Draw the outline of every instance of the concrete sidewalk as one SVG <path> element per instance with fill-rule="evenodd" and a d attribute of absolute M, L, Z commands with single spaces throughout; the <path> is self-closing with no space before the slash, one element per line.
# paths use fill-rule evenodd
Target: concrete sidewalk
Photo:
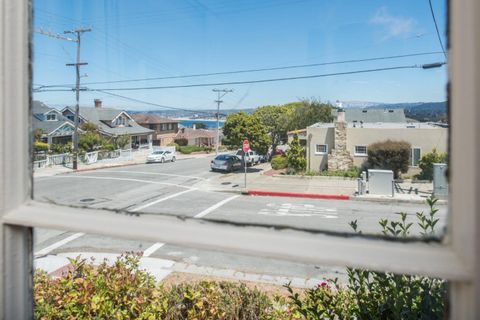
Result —
<path fill-rule="evenodd" d="M 132 159 L 104 162 L 99 162 L 91 164 L 86 164 L 79 162 L 77 170 L 74 170 L 70 167 L 60 165 L 44 168 L 36 169 L 34 172 L 34 178 L 50 176 L 61 174 L 94 170 L 109 168 L 128 166 L 133 165 L 142 164 L 146 163 L 146 157 L 150 152 L 137 151 L 132 153 Z M 198 158 L 203 158 L 215 155 L 212 153 L 199 153 L 185 154 L 177 153 L 176 158 L 177 161 Z"/>
<path fill-rule="evenodd" d="M 301 288 L 311 288 L 323 281 L 322 279 L 279 276 L 265 274 L 244 272 L 233 269 L 224 269 L 202 266 L 194 264 L 158 258 L 148 257 L 140 257 L 140 269 L 145 270 L 156 278 L 157 281 L 161 281 L 171 273 L 174 272 L 194 274 L 209 277 L 213 277 L 236 281 L 245 281 L 270 284 L 282 286 L 290 282 L 292 287 Z M 94 252 L 69 252 L 56 255 L 51 255 L 35 258 L 34 263 L 34 267 L 42 270 L 55 277 L 60 277 L 71 269 L 70 260 L 79 256 L 91 263 L 98 264 L 104 261 L 112 265 L 121 254 Z M 335 278 L 339 275 L 338 271 L 334 273 L 325 273 L 325 277 Z"/>

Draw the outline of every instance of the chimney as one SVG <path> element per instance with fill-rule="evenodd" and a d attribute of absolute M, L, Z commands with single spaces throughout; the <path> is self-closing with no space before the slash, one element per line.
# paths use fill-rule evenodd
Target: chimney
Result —
<path fill-rule="evenodd" d="M 97 107 L 97 109 L 102 108 L 102 100 L 100 99 L 94 99 L 94 104 L 96 109 Z"/>
<path fill-rule="evenodd" d="M 346 122 L 345 117 L 345 110 L 343 109 L 338 109 L 337 112 L 337 122 L 342 122 L 342 123 Z"/>

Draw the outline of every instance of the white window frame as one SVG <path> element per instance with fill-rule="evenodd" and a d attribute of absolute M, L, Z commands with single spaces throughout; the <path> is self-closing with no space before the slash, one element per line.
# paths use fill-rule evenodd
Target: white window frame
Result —
<path fill-rule="evenodd" d="M 361 157 L 367 157 L 368 155 L 368 147 L 365 145 L 355 145 L 354 148 L 354 156 Z M 365 149 L 365 153 L 358 153 L 357 151 L 357 147 L 364 147 Z"/>
<path fill-rule="evenodd" d="M 411 161 L 410 166 L 413 167 L 418 167 L 418 162 L 415 166 L 414 161 L 414 150 L 416 149 L 420 150 L 420 156 L 419 161 L 421 160 L 422 156 L 422 148 L 420 147 L 411 147 Z"/>
<path fill-rule="evenodd" d="M 2 0 L 0 6 L 0 114 L 0 251 L 0 319 L 33 319 L 32 283 L 33 271 L 32 228 L 39 227 L 90 233 L 122 238 L 169 243 L 197 248 L 212 249 L 326 265 L 361 267 L 382 271 L 433 276 L 449 280 L 450 319 L 475 319 L 480 313 L 480 218 L 480 198 L 478 194 L 480 187 L 480 145 L 477 140 L 480 135 L 480 114 L 477 110 L 480 100 L 480 41 L 477 32 L 480 28 L 480 0 L 452 0 L 450 4 L 450 42 L 453 46 L 449 49 L 450 109 L 451 132 L 450 137 L 450 184 L 452 195 L 449 203 L 450 209 L 448 234 L 441 244 L 387 242 L 379 240 L 292 231 L 247 227 L 241 228 L 205 221 L 164 216 L 158 217 L 119 215 L 109 211 L 63 207 L 32 200 L 31 138 L 29 125 L 30 121 L 29 99 L 31 86 L 29 60 L 29 26 L 31 6 L 27 0 Z"/>
<path fill-rule="evenodd" d="M 315 147 L 315 155 L 327 155 L 328 153 L 328 144 L 316 144 Z M 325 147 L 325 151 L 323 152 L 316 151 L 318 150 L 318 146 L 323 146 Z"/>
<path fill-rule="evenodd" d="M 57 114 L 53 112 L 49 112 L 51 113 L 47 113 L 45 116 L 46 121 L 57 121 Z M 53 119 L 48 119 L 50 115 L 50 117 L 53 116 Z"/>

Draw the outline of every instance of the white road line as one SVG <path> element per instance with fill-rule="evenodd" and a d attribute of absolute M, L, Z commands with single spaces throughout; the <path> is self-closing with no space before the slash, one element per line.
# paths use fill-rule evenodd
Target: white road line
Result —
<path fill-rule="evenodd" d="M 221 201 L 214 205 L 208 208 L 194 216 L 194 218 L 201 218 L 205 216 L 213 211 L 217 209 L 223 205 L 234 199 L 239 197 L 241 195 L 236 195 L 231 197 L 230 197 Z"/>
<path fill-rule="evenodd" d="M 45 255 L 58 248 L 72 241 L 85 235 L 84 233 L 76 233 L 72 235 L 49 246 L 34 253 L 35 257 Z"/>
<path fill-rule="evenodd" d="M 133 171 L 119 170 L 111 171 L 111 172 L 120 173 L 138 174 L 151 175 L 156 175 L 167 176 L 184 178 L 188 178 L 193 179 L 202 180 L 206 181 L 208 179 L 204 178 L 195 176 L 184 175 L 170 174 L 165 173 L 149 172 Z"/>
<path fill-rule="evenodd" d="M 143 253 L 143 257 L 149 257 L 151 255 L 160 248 L 166 244 L 164 243 L 155 243 L 150 247 L 146 249 Z"/>
<path fill-rule="evenodd" d="M 193 188 L 173 194 L 170 195 L 153 201 L 146 204 L 140 206 L 132 210 L 128 210 L 128 211 L 135 212 L 146 208 L 156 204 L 173 198 L 189 192 L 197 190 L 198 189 Z"/>
<path fill-rule="evenodd" d="M 176 184 L 171 183 L 161 182 L 146 180 L 136 179 L 126 178 L 108 177 L 88 176 L 84 175 L 76 176 L 69 175 L 67 176 L 53 176 L 50 178 L 72 178 L 89 179 L 108 180 L 129 181 L 134 182 L 138 182 L 152 184 L 165 185 L 178 187 L 187 189 L 191 189 L 193 188 L 187 186 Z"/>

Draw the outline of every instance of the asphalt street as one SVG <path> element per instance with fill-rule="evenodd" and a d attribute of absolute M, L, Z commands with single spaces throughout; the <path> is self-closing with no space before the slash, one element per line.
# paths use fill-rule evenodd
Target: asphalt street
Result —
<path fill-rule="evenodd" d="M 352 232 L 348 222 L 357 219 L 360 230 L 365 233 L 380 233 L 379 219 L 384 218 L 395 220 L 400 219 L 399 212 L 407 212 L 409 222 L 416 222 L 415 215 L 417 211 L 427 211 L 427 206 L 420 204 L 333 200 L 275 197 L 253 197 L 237 193 L 243 188 L 243 172 L 228 173 L 210 172 L 209 163 L 212 157 L 178 161 L 173 163 L 145 164 L 36 178 L 34 185 L 34 199 L 65 205 L 130 211 L 148 215 L 165 214 L 255 224 L 285 226 L 339 232 Z M 209 251 L 202 251 L 165 244 L 158 245 L 132 240 L 128 241 L 93 235 L 74 234 L 57 231 L 40 229 L 36 231 L 35 252 L 59 253 L 64 252 L 117 252 L 150 250 L 149 255 L 157 257 L 212 267 L 226 267 L 243 271 L 288 276 L 316 277 L 320 279 L 326 275 L 335 275 L 340 270 L 291 262 L 280 261 Z M 440 206 L 438 216 L 440 217 L 439 230 L 443 229 L 446 219 L 446 206 Z M 248 179 L 254 179 L 261 171 L 260 167 L 249 168 Z M 415 223 L 412 229 L 413 233 L 418 233 Z"/>

